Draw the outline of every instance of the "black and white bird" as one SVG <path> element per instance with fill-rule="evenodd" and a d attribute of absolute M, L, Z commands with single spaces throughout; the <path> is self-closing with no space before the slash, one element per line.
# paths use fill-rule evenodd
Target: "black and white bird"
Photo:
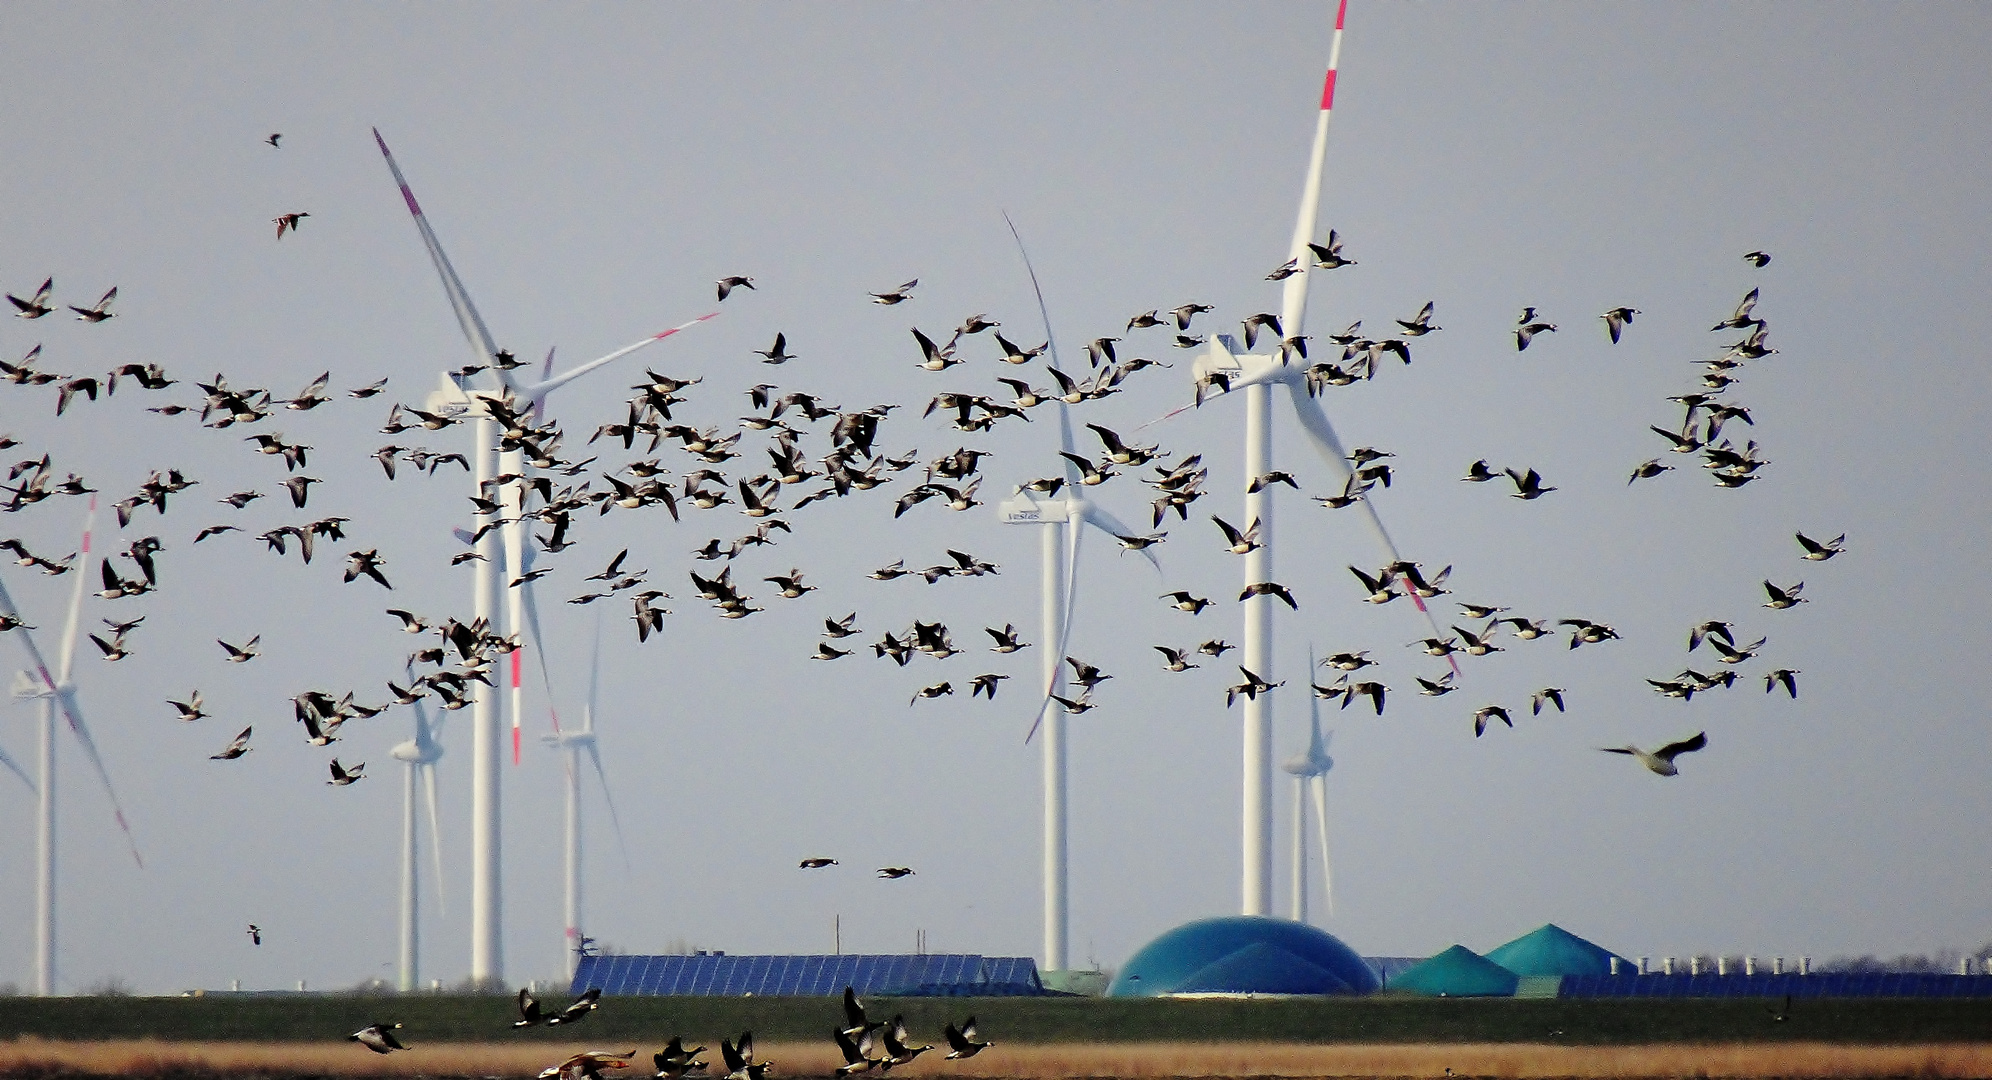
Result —
<path fill-rule="evenodd" d="M 1802 581 L 1786 587 L 1777 586 L 1767 579 L 1762 584 L 1769 600 L 1762 606 L 1776 610 L 1783 610 L 1808 601 L 1800 595 L 1804 585 Z"/>
<path fill-rule="evenodd" d="M 957 1060 L 972 1057 L 981 1051 L 995 1045 L 992 1041 L 980 1041 L 978 1037 L 976 1018 L 972 1014 L 958 1027 L 951 1022 L 944 1025 L 944 1037 L 950 1047 L 950 1052 L 946 1056 L 946 1060 Z"/>
<path fill-rule="evenodd" d="M 590 1013 L 599 1008 L 599 1002 L 602 992 L 600 988 L 591 987 L 567 1006 L 560 1012 L 549 1017 L 546 1022 L 549 1026 L 578 1023 Z"/>
<path fill-rule="evenodd" d="M 1703 732 L 1687 739 L 1664 745 L 1650 752 L 1631 745 L 1612 748 L 1598 748 L 1603 752 L 1632 756 L 1651 771 L 1662 776 L 1675 776 L 1680 771 L 1674 760 L 1682 754 L 1701 750 L 1707 746 L 1706 734 Z"/>
<path fill-rule="evenodd" d="M 1513 723 L 1506 709 L 1499 705 L 1487 705 L 1476 711 L 1473 715 L 1475 737 L 1479 738 L 1483 734 L 1488 721 L 1492 719 L 1499 719 L 1507 726 L 1513 729 Z"/>
<path fill-rule="evenodd" d="M 837 859 L 826 857 L 810 857 L 800 860 L 798 867 L 802 869 L 820 869 L 840 864 Z"/>
<path fill-rule="evenodd" d="M 1844 551 L 1846 537 L 1844 533 L 1833 539 L 1823 542 L 1812 540 L 1800 531 L 1796 536 L 1797 541 L 1805 553 L 1801 557 L 1810 561 L 1825 561 Z"/>
<path fill-rule="evenodd" d="M 516 1002 L 519 1019 L 512 1022 L 512 1027 L 517 1028 L 531 1027 L 544 1023 L 546 1019 L 540 1002 L 531 992 L 531 988 L 523 988 L 519 991 Z"/>
<path fill-rule="evenodd" d="M 240 646 L 236 646 L 220 639 L 216 642 L 226 651 L 228 661 L 234 663 L 242 663 L 260 655 L 260 633 Z"/>
<path fill-rule="evenodd" d="M 1802 673 L 1798 669 L 1792 669 L 1780 668 L 1768 673 L 1764 677 L 1766 693 L 1772 692 L 1777 686 L 1782 685 L 1787 691 L 1790 696 L 1794 701 L 1797 695 L 1796 684 L 1796 676 Z"/>
<path fill-rule="evenodd" d="M 1605 322 L 1609 337 L 1613 344 L 1617 344 L 1620 340 L 1623 328 L 1631 324 L 1634 316 L 1641 313 L 1638 309 L 1622 306 L 1607 311 L 1598 317 Z"/>
<path fill-rule="evenodd" d="M 94 306 L 86 308 L 70 304 L 70 310 L 77 312 L 77 320 L 95 323 L 100 323 L 115 316 L 109 309 L 117 296 L 119 290 L 114 286 L 106 292 Z"/>
<path fill-rule="evenodd" d="M 876 871 L 876 875 L 882 879 L 894 880 L 915 874 L 914 870 L 908 867 L 900 866 L 879 867 Z"/>
<path fill-rule="evenodd" d="M 912 1063 L 920 1054 L 935 1048 L 930 1044 L 912 1045 L 902 1016 L 896 1015 L 884 1030 L 883 1038 L 887 1057 L 881 1064 L 881 1070 Z"/>
<path fill-rule="evenodd" d="M 231 760 L 241 757 L 252 749 L 248 744 L 254 727 L 247 727 L 226 747 L 220 752 L 211 756 L 211 760 Z"/>
<path fill-rule="evenodd" d="M 1563 697 L 1564 689 L 1557 687 L 1545 687 L 1535 692 L 1532 698 L 1532 715 L 1540 715 L 1545 704 L 1553 704 L 1560 714 L 1566 711 Z"/>
<path fill-rule="evenodd" d="M 873 303 L 883 305 L 895 305 L 911 299 L 912 290 L 918 286 L 918 278 L 909 281 L 894 289 L 870 294 Z"/>
<path fill-rule="evenodd" d="M 756 291 L 752 278 L 744 276 L 727 276 L 715 281 L 717 301 L 725 301 L 734 289 L 741 288 Z"/>
<path fill-rule="evenodd" d="M 49 277 L 29 299 L 23 299 L 9 293 L 5 296 L 17 309 L 16 313 L 17 317 L 28 319 L 38 319 L 50 313 L 53 309 L 50 299 L 52 290 L 52 277 Z"/>
<path fill-rule="evenodd" d="M 350 767 L 343 766 L 335 757 L 330 763 L 329 768 L 331 778 L 326 783 L 332 786 L 347 786 L 364 778 L 363 770 L 365 766 L 364 762 L 358 763 Z"/>
<path fill-rule="evenodd" d="M 373 1023 L 348 1036 L 349 1041 L 355 1041 L 379 1054 L 387 1054 L 393 1051 L 408 1049 L 394 1036 L 393 1031 L 402 1027 L 401 1023 Z"/>

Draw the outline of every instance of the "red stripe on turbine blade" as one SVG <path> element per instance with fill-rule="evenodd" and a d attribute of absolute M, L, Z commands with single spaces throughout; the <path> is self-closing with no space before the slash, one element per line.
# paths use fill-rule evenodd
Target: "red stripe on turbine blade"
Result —
<path fill-rule="evenodd" d="M 406 204 L 410 210 L 412 215 L 420 217 L 422 213 L 414 195 L 409 187 L 404 184 L 400 190 L 404 197 Z"/>
<path fill-rule="evenodd" d="M 1336 82 L 1337 71 L 1331 69 L 1326 73 L 1320 109 L 1325 112 L 1331 110 Z"/>
<path fill-rule="evenodd" d="M 1343 29 L 1346 12 L 1347 0 L 1341 0 L 1338 11 L 1335 29 L 1339 31 Z"/>
<path fill-rule="evenodd" d="M 516 691 L 521 687 L 521 657 L 522 649 L 513 649 L 511 653 L 511 687 Z"/>
<path fill-rule="evenodd" d="M 514 757 L 514 763 L 515 767 L 519 765 L 521 761 L 521 735 L 519 727 L 515 724 L 512 730 L 512 746 Z"/>

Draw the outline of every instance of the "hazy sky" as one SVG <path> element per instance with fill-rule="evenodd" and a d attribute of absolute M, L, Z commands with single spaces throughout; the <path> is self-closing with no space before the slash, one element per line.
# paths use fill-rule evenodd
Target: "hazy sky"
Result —
<path fill-rule="evenodd" d="M 1627 955 L 1897 953 L 1987 941 L 1987 713 L 1974 684 L 1988 641 L 1987 173 L 1990 15 L 1977 5 L 1388 5 L 1351 3 L 1321 214 L 1359 265 L 1314 277 L 1311 334 L 1361 320 L 1373 336 L 1437 301 L 1414 363 L 1324 398 L 1347 443 L 1395 451 L 1396 483 L 1374 501 L 1410 558 L 1453 569 L 1454 598 L 1615 625 L 1623 640 L 1585 649 L 1507 638 L 1442 700 L 1411 692 L 1445 665 L 1404 646 L 1426 632 L 1406 603 L 1369 608 L 1345 567 L 1382 561 L 1356 517 L 1282 494 L 1277 574 L 1301 602 L 1278 623 L 1278 754 L 1302 743 L 1306 650 L 1370 649 L 1393 691 L 1384 717 L 1331 710 L 1335 933 L 1369 955 L 1490 947 L 1550 920 Z M 757 381 L 816 392 L 849 410 L 898 401 L 878 440 L 889 453 L 986 448 L 984 498 L 1057 469 L 1053 414 L 967 436 L 918 411 L 939 390 L 1001 393 L 993 341 L 970 338 L 962 368 L 922 372 L 909 326 L 938 337 L 979 311 L 1027 346 L 1044 337 L 1003 209 L 1029 242 L 1069 367 L 1091 337 L 1164 362 L 1074 416 L 1128 432 L 1189 400 L 1187 355 L 1127 318 L 1193 300 L 1216 305 L 1203 331 L 1273 308 L 1313 123 L 1332 4 L 13 6 L 0 10 L 0 92 L 11 108 L 0 172 L 0 288 L 22 295 L 52 273 L 64 304 L 121 289 L 111 322 L 0 319 L 0 355 L 79 375 L 137 360 L 290 395 L 328 368 L 336 391 L 390 376 L 389 396 L 413 404 L 468 353 L 368 129 L 385 134 L 499 343 L 575 363 L 713 309 L 713 278 L 754 275 L 714 321 L 558 393 L 552 406 L 577 454 L 643 368 L 702 378 L 681 418 L 730 425 Z M 741 556 L 733 574 L 768 610 L 727 622 L 690 594 L 691 550 L 748 531 L 736 509 L 589 515 L 541 587 L 562 717 L 580 714 L 596 613 L 603 619 L 599 732 L 629 848 L 625 866 L 591 787 L 587 933 L 619 948 L 797 952 L 879 950 L 1034 954 L 1040 942 L 1039 748 L 1023 746 L 1042 643 L 1010 658 L 984 652 L 983 625 L 1038 627 L 1037 532 L 930 504 L 890 517 L 917 470 L 872 493 L 808 507 L 779 545 Z M 187 384 L 54 410 L 54 389 L 0 385 L 0 429 L 117 499 L 167 465 L 202 482 L 102 546 L 163 538 L 157 595 L 84 606 L 86 629 L 144 612 L 131 658 L 109 665 L 84 641 L 75 681 L 147 860 L 135 869 L 72 742 L 62 743 L 62 987 L 335 986 L 393 974 L 401 790 L 389 747 L 409 735 L 407 709 L 352 723 L 330 751 L 304 745 L 286 699 L 313 687 L 379 702 L 412 642 L 382 608 L 468 615 L 469 574 L 448 566 L 469 485 L 454 471 L 389 483 L 370 459 L 389 397 L 272 418 L 324 481 L 301 513 L 280 498 L 281 464 L 223 432 L 143 409 L 199 395 Z M 1163 673 L 1150 646 L 1239 638 L 1239 568 L 1207 516 L 1239 517 L 1241 402 L 1219 401 L 1143 432 L 1173 453 L 1203 452 L 1212 491 L 1159 549 L 1164 574 L 1089 536 L 1073 652 L 1116 675 L 1072 729 L 1072 953 L 1111 966 L 1170 925 L 1239 906 L 1239 714 L 1223 708 L 1236 654 L 1180 676 Z M 507 975 L 516 982 L 561 971 L 559 758 L 536 745 L 504 777 Z M 1747 367 L 1734 391 L 1770 464 L 1747 489 L 1722 490 L 1654 435 L 1732 333 L 1707 331 L 1756 286 L 1777 354 Z M 467 713 L 444 727 L 444 911 L 425 903 L 425 977 L 468 972 Z M 30 981 L 34 797 L 0 774 L 0 980 Z M 939 617 L 967 652 L 944 662 L 809 661 L 823 618 L 856 610 L 866 637 Z M 1770 641 L 1733 690 L 1668 701 L 1646 686 L 1687 666 L 1686 628 L 1717 617 Z M 625 601 L 564 605 L 623 546 L 676 601 L 664 637 L 638 645 Z M 351 538 L 303 568 L 246 536 L 327 513 L 352 517 Z M 73 551 L 82 502 L 56 498 L 0 521 L 37 553 Z M 1711 745 L 1664 781 L 1595 748 L 1704 731 Z M 927 566 L 953 546 L 1001 564 L 1000 576 L 928 584 L 863 577 L 894 558 Z M 52 648 L 68 584 L 7 564 L 0 573 Z M 1532 503 L 1456 479 L 1473 459 L 1536 469 L 1559 491 Z M 998 701 L 906 702 L 923 684 L 1010 672 Z M 1280 411 L 1275 460 L 1327 495 L 1329 476 Z M 395 588 L 339 582 L 344 551 L 377 547 Z M 1109 510 L 1145 524 L 1152 492 L 1127 476 L 1097 490 Z M 11 704 L 0 749 L 31 763 L 34 708 Z M 1562 326 L 1518 356 L 1510 329 L 1525 304 Z M 1849 538 L 1844 557 L 1801 562 L 1794 531 Z M 1762 579 L 1806 582 L 1805 606 L 1764 610 Z M 759 580 L 795 566 L 821 590 L 788 602 Z M 199 686 L 214 716 L 184 725 L 163 702 Z M 1154 599 L 1178 587 L 1223 601 L 1195 619 Z M 266 655 L 237 667 L 212 642 L 259 633 Z M 348 789 L 323 783 L 332 749 L 372 774 Z M 1623 303 L 1643 312 L 1615 348 L 1596 316 Z M 1527 716 L 1531 691 L 1566 687 L 1568 715 Z M 236 763 L 206 759 L 251 722 L 258 750 Z M 1769 667 L 1801 669 L 1797 702 L 1762 691 Z M 1476 741 L 1469 716 L 1491 702 L 1518 715 Z M 771 369 L 752 356 L 781 330 L 799 360 Z M 914 301 L 880 308 L 864 295 L 918 277 Z M 1681 469 L 1628 487 L 1631 467 L 1656 455 Z M 252 486 L 276 495 L 237 513 L 214 500 Z M 397 442 L 464 450 L 460 428 Z M 269 219 L 299 209 L 312 216 L 279 243 Z M 191 546 L 197 529 L 225 521 L 249 528 Z M 528 736 L 549 730 L 535 680 Z M 795 860 L 819 853 L 843 865 L 804 875 Z M 734 469 L 766 460 L 752 432 Z"/>

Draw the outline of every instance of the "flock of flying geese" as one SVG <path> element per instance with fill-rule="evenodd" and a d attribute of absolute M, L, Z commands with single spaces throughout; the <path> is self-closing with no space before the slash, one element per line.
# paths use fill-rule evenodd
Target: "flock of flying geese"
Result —
<path fill-rule="evenodd" d="M 845 1061 L 834 1070 L 839 1078 L 873 1070 L 882 1072 L 911 1063 L 937 1046 L 914 1042 L 901 1014 L 888 1021 L 869 1020 L 864 1005 L 851 986 L 843 990 L 843 1022 L 832 1029 L 832 1037 Z M 775 1062 L 757 1059 L 751 1029 L 732 1039 L 720 1039 L 720 1054 L 725 1073 L 710 1072 L 706 1045 L 686 1046 L 683 1036 L 673 1035 L 663 1049 L 652 1055 L 655 1080 L 682 1080 L 686 1077 L 708 1077 L 714 1080 L 766 1080 Z M 593 987 L 558 1012 L 548 1012 L 528 989 L 521 989 L 516 999 L 519 1016 L 512 1024 L 513 1030 L 576 1024 L 600 1007 L 601 990 Z M 639 1055 L 635 1049 L 620 1053 L 593 1050 L 574 1054 L 540 1072 L 536 1080 L 601 1080 L 606 1071 L 628 1069 Z M 943 1026 L 947 1060 L 966 1060 L 995 1044 L 980 1039 L 974 1015 L 958 1025 L 950 1021 Z M 380 1055 L 409 1049 L 394 1033 L 404 1026 L 398 1022 L 375 1022 L 346 1037 Z"/>
<path fill-rule="evenodd" d="M 737 558 L 795 533 L 794 519 L 813 503 L 891 487 L 894 516 L 977 508 L 988 451 L 964 445 L 926 460 L 915 449 L 892 454 L 879 443 L 894 403 L 847 409 L 812 393 L 755 383 L 735 430 L 691 425 L 674 414 L 703 379 L 644 371 L 619 418 L 599 425 L 585 443 L 628 460 L 575 459 L 562 425 L 515 398 L 471 389 L 476 374 L 525 366 L 508 351 L 450 373 L 495 419 L 501 449 L 519 451 L 534 472 L 495 477 L 473 498 L 453 566 L 480 558 L 471 543 L 513 521 L 527 524 L 539 565 L 505 584 L 520 589 L 556 570 L 545 558 L 572 548 L 588 519 L 659 507 L 673 519 L 731 505 L 752 523 L 741 536 L 713 536 L 690 553 L 718 570 L 688 573 L 695 595 L 728 620 L 746 618 L 816 590 L 800 567 L 761 576 L 760 598 L 731 575 Z M 922 412 L 963 433 L 983 433 L 1053 402 L 1072 407 L 1117 395 L 1139 371 L 1168 365 L 1134 354 L 1134 334 L 1157 330 L 1156 343 L 1190 350 L 1206 340 L 1191 329 L 1209 305 L 1189 303 L 1135 314 L 1121 332 L 1086 344 L 1086 372 L 1060 370 L 1046 342 L 1026 348 L 1002 334 L 1000 323 L 976 312 L 946 335 L 912 328 L 914 368 L 940 374 L 970 365 L 973 342 L 988 340 L 987 361 L 1015 371 L 993 380 L 1008 393 L 940 390 Z M 520 645 L 483 622 L 393 608 L 386 611 L 409 635 L 435 635 L 411 651 L 380 704 L 359 704 L 354 690 L 305 689 L 292 699 L 298 730 L 311 746 L 330 746 L 346 722 L 433 697 L 445 711 L 465 707 L 501 656 Z M 1773 354 L 1754 288 L 1715 329 L 1745 333 L 1704 364 L 1699 386 L 1669 399 L 1684 410 L 1679 425 L 1652 427 L 1675 455 L 1696 455 L 1715 484 L 1739 489 L 1768 464 L 1754 438 L 1736 445 L 1732 425 L 1755 426 L 1749 409 L 1729 398 L 1745 364 Z M 148 408 L 163 417 L 187 416 L 204 429 L 256 428 L 241 441 L 285 472 L 276 483 L 292 510 L 305 511 L 319 478 L 304 474 L 313 448 L 269 426 L 279 416 L 309 412 L 334 401 L 327 371 L 287 398 L 226 379 L 187 380 L 202 396 Z M 1133 474 L 1153 490 L 1151 532 L 1116 537 L 1124 549 L 1140 551 L 1169 539 L 1161 528 L 1172 512 L 1181 523 L 1208 489 L 1202 455 L 1171 453 L 1090 422 L 1098 453 L 1060 455 L 1083 488 Z M 1500 653 L 1504 636 L 1529 642 L 1567 631 L 1570 649 L 1617 638 L 1611 626 L 1583 618 L 1500 617 L 1507 607 L 1461 604 L 1466 625 L 1416 644 L 1453 670 L 1416 681 L 1425 697 L 1454 693 L 1458 657 Z M 1315 358 L 1307 373 L 1313 392 L 1375 378 L 1386 356 L 1410 363 L 1412 341 L 1440 331 L 1429 302 L 1381 341 L 1361 335 L 1361 319 L 1328 338 L 1340 355 Z M 155 363 L 126 363 L 102 377 L 61 375 L 41 367 L 39 343 L 17 362 L 0 362 L 0 380 L 31 387 L 55 385 L 57 416 L 82 399 L 111 398 L 124 380 L 151 394 L 184 384 Z M 670 597 L 622 550 L 568 604 L 627 601 L 639 643 L 664 630 Z M 1689 651 L 1708 643 L 1717 669 L 1650 681 L 1656 692 L 1684 700 L 1727 686 L 1767 642 L 1739 645 L 1728 622 L 1710 621 L 1694 629 Z M 145 536 L 99 562 L 103 599 L 147 596 L 160 586 L 161 537 Z M 14 513 L 50 499 L 96 493 L 76 472 L 59 481 L 50 453 L 8 467 L 0 510 Z M 1450 566 L 1432 575 L 1408 560 L 1373 571 L 1349 566 L 1369 604 L 1445 596 Z M 916 620 L 869 643 L 873 655 L 904 668 L 921 655 L 941 662 L 963 653 L 945 622 Z M 253 536 L 272 554 L 311 564 L 319 543 L 347 543 L 347 516 L 280 522 Z M 1322 661 L 1336 677 L 1308 685 L 1320 698 L 1384 710 L 1391 687 L 1358 674 L 1377 662 L 1357 651 Z M 923 567 L 902 557 L 866 575 L 878 581 L 985 578 L 1001 568 L 956 547 Z M 1349 507 L 1396 478 L 1388 452 L 1361 446 L 1350 454 L 1351 477 L 1341 491 L 1312 498 L 1330 510 Z M 161 517 L 200 481 L 166 468 L 114 504 L 123 529 L 148 508 Z M 371 455 L 388 481 L 468 464 L 464 454 L 389 442 Z M 1535 467 L 1497 469 L 1478 459 L 1461 479 L 1475 484 L 1507 478 L 1515 498 L 1531 502 L 1556 492 Z M 833 663 L 858 652 L 858 612 L 827 617 L 812 659 Z M 386 558 L 355 543 L 345 553 L 342 581 L 393 590 Z M 1277 315 L 1259 312 L 1241 322 L 1248 349 L 1267 333 L 1289 357 L 1308 360 L 1308 337 L 1286 334 Z M 438 432 L 460 423 L 457 417 L 392 403 L 381 433 Z M 1156 645 L 1165 673 L 1183 674 L 1233 648 L 1215 637 L 1195 646 Z M 1056 699 L 1073 714 L 1096 708 L 1095 690 L 1113 675 L 1068 655 L 1077 694 Z M 142 616 L 103 620 L 109 634 L 89 635 L 107 662 L 129 657 Z M 1212 514 L 1224 551 L 1242 556 L 1260 546 L 1258 522 L 1232 523 Z M 27 296 L 5 295 L 21 319 L 36 320 L 56 311 L 53 276 Z M 19 565 L 57 576 L 77 566 L 76 554 L 56 559 L 5 539 Z M 1559 328 L 1530 306 L 1519 315 L 1513 337 L 1518 352 Z M 1702 747 L 1700 735 L 1650 753 L 1614 747 L 1671 776 L 1674 756 Z M 1241 666 L 1241 681 L 1225 686 L 1226 705 L 1283 687 Z M 1299 611 L 1301 601 L 1288 586 L 1272 580 L 1248 585 L 1236 600 L 1264 595 Z M 982 628 L 997 656 L 1031 648 L 1009 624 Z M 783 332 L 754 354 L 769 368 L 801 360 Z M 1767 608 L 1783 610 L 1804 602 L 1803 585 L 1766 582 Z M 1351 266 L 1334 231 L 1310 252 L 1318 268 Z M 90 306 L 67 305 L 89 325 L 114 318 L 115 286 Z M 988 670 L 964 679 L 969 696 L 994 699 L 1006 673 Z M 1598 316 L 1615 345 L 1640 311 L 1618 306 Z M 1804 558 L 1823 562 L 1844 550 L 1844 537 L 1819 542 L 1799 533 Z M 894 308 L 915 300 L 918 279 L 870 295 L 871 303 Z M 1764 688 L 1797 697 L 1797 669 L 1777 668 L 1763 675 Z M 333 758 L 327 784 L 345 787 L 365 777 L 364 766 Z M 208 716 L 199 689 L 167 704 L 187 722 Z M 1179 590 L 1162 595 L 1170 607 L 1197 616 L 1214 601 Z M 1471 714 L 1476 738 L 1493 719 L 1514 726 L 1506 706 L 1488 703 Z M 245 487 L 217 500 L 240 514 L 272 492 Z M 1062 469 L 1018 486 L 1048 497 L 1072 481 Z M 258 634 L 239 644 L 216 641 L 231 664 L 260 656 Z M 252 724 L 211 757 L 235 761 L 251 751 Z M 910 704 L 956 695 L 954 678 L 915 688 Z M 198 529 L 192 545 L 251 530 L 227 520 Z M 757 289 L 751 276 L 718 279 L 718 300 Z M 1677 469 L 1656 457 L 1634 468 L 1630 484 Z M 1535 693 L 1531 711 L 1565 707 L 1561 688 Z M 384 394 L 386 378 L 344 392 L 354 402 Z M 1249 490 L 1300 482 L 1277 470 L 1252 480 Z M 766 437 L 761 466 L 741 443 L 750 431 Z M 275 219 L 280 240 L 309 214 L 297 210 Z M 1037 362 L 1054 388 L 1038 388 L 1022 367 Z M 1295 261 L 1266 276 L 1274 282 L 1299 271 Z M 662 451 L 682 457 L 675 481 Z M 1761 268 L 1770 256 L 1755 251 L 1745 258 Z"/>

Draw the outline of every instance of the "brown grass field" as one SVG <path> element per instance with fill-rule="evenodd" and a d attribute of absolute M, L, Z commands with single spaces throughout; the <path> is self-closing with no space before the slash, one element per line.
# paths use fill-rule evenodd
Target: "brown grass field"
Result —
<path fill-rule="evenodd" d="M 1849 1046 L 1818 1043 L 1744 1043 L 1585 1047 L 1529 1044 L 1373 1045 L 1307 1045 L 1260 1043 L 1130 1043 L 994 1047 L 971 1061 L 945 1063 L 937 1050 L 902 1071 L 917 1077 L 1005 1078 L 1336 1077 L 1475 1077 L 1533 1078 L 1992 1077 L 1992 1043 L 1883 1046 Z M 155 1077 L 530 1077 L 578 1049 L 629 1050 L 632 1046 L 438 1043 L 383 1057 L 349 1043 L 169 1042 L 151 1040 L 71 1042 L 23 1038 L 0 1042 L 0 1078 Z M 769 1043 L 758 1048 L 782 1076 L 829 1076 L 840 1059 L 827 1044 Z M 641 1046 L 636 1065 L 621 1076 L 647 1076 L 650 1046 Z"/>

